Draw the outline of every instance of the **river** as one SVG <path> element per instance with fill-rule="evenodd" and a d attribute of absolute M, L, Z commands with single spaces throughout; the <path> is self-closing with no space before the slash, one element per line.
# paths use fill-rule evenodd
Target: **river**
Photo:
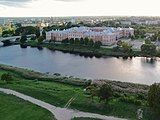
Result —
<path fill-rule="evenodd" d="M 152 84 L 156 82 L 160 82 L 160 59 L 158 58 L 157 58 L 153 60 L 144 58 L 145 57 L 139 57 L 126 59 L 113 57 L 101 58 L 91 57 L 93 58 L 66 53 L 65 53 L 58 51 L 52 51 L 45 48 L 42 50 L 40 50 L 36 48 L 31 48 L 29 47 L 24 49 L 19 46 L 20 45 L 14 45 L 16 46 L 0 47 L 0 63 L 2 64 L 6 64 L 15 66 L 19 67 L 23 67 L 31 69 L 42 72 L 59 73 L 63 75 L 73 76 L 82 78 L 93 79 L 104 79 L 120 81 L 125 82 L 131 82 L 135 83 L 148 84 L 148 85 Z"/>

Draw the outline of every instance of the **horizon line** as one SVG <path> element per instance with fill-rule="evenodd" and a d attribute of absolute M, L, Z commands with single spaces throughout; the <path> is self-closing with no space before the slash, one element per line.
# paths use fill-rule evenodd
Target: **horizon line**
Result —
<path fill-rule="evenodd" d="M 6 18 L 9 17 L 16 18 L 20 17 L 18 18 L 22 17 L 20 18 L 27 17 L 32 17 L 34 18 L 39 17 L 43 17 L 41 18 L 46 17 L 160 17 L 160 15 L 152 15 L 154 16 L 150 15 L 94 15 L 96 16 L 92 15 L 79 15 L 73 16 L 67 15 L 69 16 L 0 16 L 0 18 Z"/>

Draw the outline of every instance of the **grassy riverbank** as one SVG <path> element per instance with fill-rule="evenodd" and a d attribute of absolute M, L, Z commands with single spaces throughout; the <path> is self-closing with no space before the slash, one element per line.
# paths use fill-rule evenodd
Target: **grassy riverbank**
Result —
<path fill-rule="evenodd" d="M 2 93 L 0 93 L 0 120 L 55 120 L 53 116 L 50 112 L 39 107 L 28 102 L 22 100 L 11 95 L 7 95 Z"/>
<path fill-rule="evenodd" d="M 43 76 L 44 78 L 49 75 L 44 75 L 44 74 L 28 70 L 1 65 L 0 70 L 0 76 L 4 73 L 9 72 L 13 77 L 14 75 L 14 80 L 9 83 L 8 84 L 1 81 L 0 83 L 0 87 L 7 88 L 9 88 L 23 93 L 27 95 L 32 96 L 36 98 L 57 106 L 64 107 L 66 106 L 70 108 L 90 112 L 102 114 L 124 118 L 132 119 L 136 119 L 136 112 L 138 108 L 142 108 L 144 111 L 144 120 L 152 120 L 152 117 L 151 113 L 147 105 L 146 91 L 148 90 L 148 86 L 135 84 L 118 82 L 114 82 L 108 81 L 114 87 L 116 91 L 113 97 L 109 102 L 109 104 L 99 103 L 98 98 L 95 97 L 93 102 L 90 98 L 89 96 L 84 90 L 85 86 L 87 85 L 82 85 L 78 86 L 73 84 L 68 83 L 70 82 L 65 83 L 62 76 L 58 76 L 59 79 L 63 79 L 61 81 L 57 81 L 57 77 L 52 76 L 52 80 L 49 80 L 41 78 Z M 137 86 L 138 88 L 142 88 L 138 92 L 134 90 L 129 90 L 129 88 L 131 89 Z M 70 105 L 67 104 L 68 102 L 71 98 L 75 98 L 74 99 L 70 104 Z M 20 70 L 27 75 L 27 78 L 23 73 L 23 76 L 21 72 L 16 72 Z M 35 79 L 30 79 L 28 76 L 29 76 Z M 35 73 L 37 77 L 37 79 L 36 80 Z M 67 80 L 72 80 L 72 78 L 71 78 Z"/>
<path fill-rule="evenodd" d="M 89 80 L 76 78 L 70 77 L 66 77 L 62 76 L 59 74 L 55 74 L 51 75 L 46 73 L 46 74 L 38 72 L 36 72 L 32 70 L 20 68 L 9 66 L 0 64 L 0 70 L 6 70 L 12 73 L 16 74 L 17 77 L 21 77 L 26 79 L 33 80 L 43 81 L 58 82 L 72 85 L 79 86 L 86 86 L 92 82 Z"/>

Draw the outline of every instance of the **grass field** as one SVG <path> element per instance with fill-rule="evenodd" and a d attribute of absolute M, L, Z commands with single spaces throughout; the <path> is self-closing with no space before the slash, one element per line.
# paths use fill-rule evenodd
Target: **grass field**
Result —
<path fill-rule="evenodd" d="M 11 95 L 7 95 L 0 92 L 0 120 L 55 120 L 52 114 L 48 111 L 39 107 L 28 102 L 22 100 Z"/>
<path fill-rule="evenodd" d="M 31 80 L 25 79 L 13 72 L 9 73 L 13 75 L 11 76 L 15 76 L 13 81 L 7 84 L 1 81 L 0 83 L 0 87 L 7 88 L 9 88 L 20 92 L 33 97 L 44 101 L 59 107 L 64 107 L 72 97 L 76 99 L 67 107 L 71 108 L 89 112 L 97 113 L 111 116 L 115 116 L 123 118 L 136 119 L 136 112 L 138 108 L 143 108 L 144 112 L 144 120 L 151 120 L 150 118 L 151 116 L 149 111 L 148 113 L 148 108 L 144 105 L 146 104 L 138 105 L 137 105 L 129 101 L 120 101 L 121 97 L 114 97 L 110 100 L 109 104 L 100 103 L 98 102 L 98 98 L 95 98 L 92 102 L 88 95 L 84 91 L 84 87 L 69 85 L 61 83 L 55 82 L 48 82 L 35 80 Z M 4 73 L 9 72 L 4 70 L 0 70 L 0 76 Z M 130 98 L 134 98 L 136 96 L 134 95 L 130 95 Z M 143 103 L 147 102 L 144 100 L 145 101 L 140 101 Z"/>

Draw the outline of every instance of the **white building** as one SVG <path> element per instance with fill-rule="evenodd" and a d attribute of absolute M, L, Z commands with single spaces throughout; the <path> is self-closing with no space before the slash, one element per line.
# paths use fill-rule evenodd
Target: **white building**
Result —
<path fill-rule="evenodd" d="M 127 37 L 134 35 L 134 29 L 132 28 L 121 28 L 105 27 L 74 27 L 72 28 L 60 31 L 58 30 L 46 32 L 46 40 L 52 40 L 61 41 L 67 38 L 69 39 L 74 38 L 74 39 L 77 38 L 84 38 L 88 37 L 88 38 L 93 40 L 94 41 L 101 41 L 102 43 L 102 44 L 106 45 L 114 43 L 119 39 L 123 37 Z"/>

